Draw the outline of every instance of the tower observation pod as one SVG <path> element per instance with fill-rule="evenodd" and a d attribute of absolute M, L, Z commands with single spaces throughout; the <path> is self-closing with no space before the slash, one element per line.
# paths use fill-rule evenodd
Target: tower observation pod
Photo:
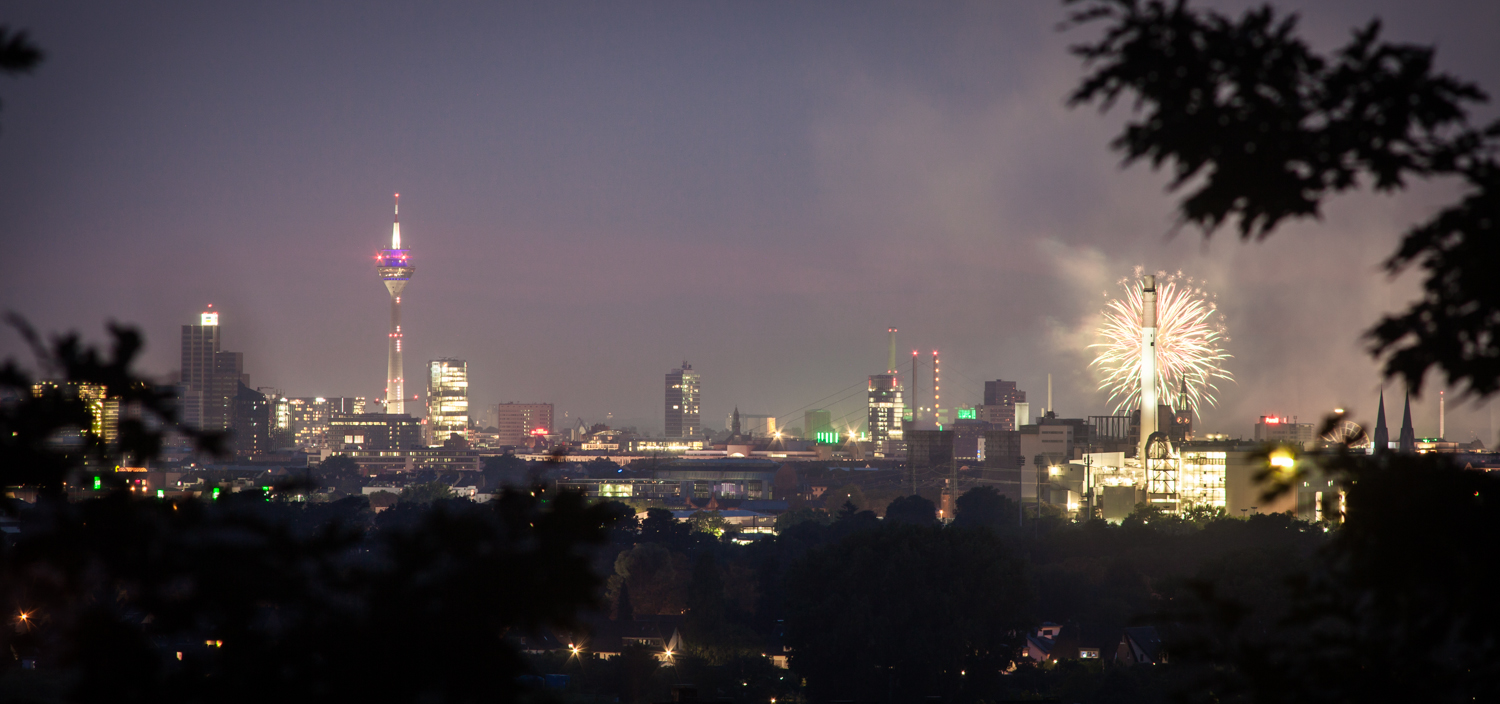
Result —
<path fill-rule="evenodd" d="M 381 250 L 377 256 L 377 273 L 387 289 L 391 299 L 391 318 L 388 345 L 388 364 L 385 403 L 385 413 L 404 414 L 403 342 L 400 313 L 402 296 L 405 286 L 415 272 L 407 250 L 403 249 L 399 224 L 399 194 L 396 194 L 395 218 L 392 231 L 391 248 Z"/>

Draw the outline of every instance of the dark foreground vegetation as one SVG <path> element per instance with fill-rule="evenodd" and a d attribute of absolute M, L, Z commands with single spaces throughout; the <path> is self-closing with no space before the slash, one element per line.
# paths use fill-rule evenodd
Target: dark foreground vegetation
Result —
<path fill-rule="evenodd" d="M 943 526 L 925 498 L 901 497 L 881 517 L 848 504 L 834 515 L 804 510 L 784 515 L 777 534 L 744 546 L 715 534 L 712 521 L 680 522 L 659 510 L 638 521 L 633 510 L 539 487 L 512 490 L 487 505 L 456 499 L 407 500 L 377 514 L 362 496 L 321 504 L 295 501 L 303 487 L 225 495 L 213 501 L 138 498 L 124 489 L 81 501 L 66 501 L 64 489 L 114 452 L 77 433 L 77 400 L 63 393 L 33 394 L 30 379 L 13 364 L 0 371 L 7 396 L 0 417 L 1 481 L 43 488 L 35 505 L 7 504 L 11 532 L 0 546 L 0 598 L 9 625 L 0 631 L 0 700 L 103 702 L 356 700 L 406 702 L 554 700 L 629 703 L 666 701 L 678 685 L 692 685 L 700 699 L 731 701 L 991 701 L 1045 698 L 1083 702 L 1373 700 L 1471 701 L 1497 697 L 1496 605 L 1489 595 L 1499 530 L 1496 478 L 1426 457 L 1333 455 L 1323 461 L 1348 492 L 1345 520 L 1312 525 L 1280 514 L 1233 519 L 1204 512 L 1178 517 L 1141 510 L 1121 525 L 1047 518 L 1018 527 L 1014 503 L 983 487 L 959 497 L 955 522 Z M 139 454 L 174 420 L 168 400 L 147 393 L 128 370 L 135 339 L 117 330 L 115 351 L 106 357 L 66 339 L 48 348 L 43 359 L 66 377 L 132 393 L 140 421 L 126 436 Z M 604 623 L 666 622 L 679 638 L 670 645 L 627 644 L 605 660 L 588 639 Z M 1122 657 L 1122 633 L 1147 625 L 1162 641 L 1148 656 Z M 1064 628 L 1040 662 L 1026 642 L 1046 621 Z"/>

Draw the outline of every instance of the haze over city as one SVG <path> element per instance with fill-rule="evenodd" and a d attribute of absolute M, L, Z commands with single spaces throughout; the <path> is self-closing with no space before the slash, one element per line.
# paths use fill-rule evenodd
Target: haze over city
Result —
<path fill-rule="evenodd" d="M 977 404 L 985 379 L 1016 379 L 1037 406 L 1051 372 L 1057 410 L 1072 417 L 1109 412 L 1089 362 L 1099 309 L 1137 266 L 1192 276 L 1218 295 L 1235 379 L 1202 414 L 1201 429 L 1245 436 L 1259 415 L 1316 417 L 1340 406 L 1371 422 L 1381 378 L 1360 337 L 1382 314 L 1400 309 L 1417 291 L 1414 274 L 1391 282 L 1377 268 L 1404 230 L 1457 193 L 1450 183 L 1420 184 L 1396 196 L 1352 195 L 1333 199 L 1322 221 L 1292 224 L 1263 243 L 1241 244 L 1226 230 L 1205 244 L 1194 230 L 1173 233 L 1175 200 L 1144 165 L 1122 171 L 1108 145 L 1123 116 L 1064 106 L 1082 71 L 1067 49 L 1091 30 L 1056 31 L 1065 11 L 1056 4 L 507 5 L 406 8 L 394 3 L 218 7 L 166 3 L 77 9 L 54 4 L 6 4 L 4 15 L 46 48 L 45 72 L 4 82 L 0 134 L 0 234 L 10 257 L 0 299 L 46 332 L 77 330 L 98 341 L 109 319 L 140 326 L 148 341 L 143 370 L 164 378 L 178 368 L 178 331 L 210 303 L 222 314 L 225 347 L 243 352 L 252 383 L 296 396 L 381 396 L 388 300 L 372 273 L 372 256 L 389 240 L 392 193 L 402 193 L 402 231 L 418 270 L 403 300 L 408 396 L 419 394 L 421 364 L 443 356 L 467 359 L 474 412 L 502 401 L 555 403 L 558 414 L 661 430 L 661 375 L 686 359 L 702 374 L 704 425 L 718 427 L 731 410 L 788 416 L 885 368 L 885 328 L 898 327 L 900 351 L 941 349 L 950 402 Z M 1300 5 L 1303 32 L 1325 50 L 1373 15 L 1384 17 L 1388 39 L 1437 45 L 1439 67 L 1500 90 L 1500 6 L 1482 3 L 1335 2 Z M 1496 444 L 1491 406 L 1448 404 L 1447 437 Z M 1436 387 L 1412 404 L 1417 435 L 1437 435 Z M 0 336 L 0 357 L 26 354 L 10 330 Z M 1476 110 L 1475 123 L 1495 118 L 1494 103 Z"/>

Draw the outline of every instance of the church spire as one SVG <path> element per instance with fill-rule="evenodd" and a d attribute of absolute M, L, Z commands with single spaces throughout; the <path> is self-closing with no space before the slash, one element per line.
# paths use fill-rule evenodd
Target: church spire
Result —
<path fill-rule="evenodd" d="M 1376 425 L 1374 430 L 1373 439 L 1373 453 L 1383 453 L 1389 451 L 1389 436 L 1385 413 L 1383 395 L 1383 388 L 1381 391 Z"/>
<path fill-rule="evenodd" d="M 1404 414 L 1402 427 L 1400 431 L 1399 446 L 1399 452 L 1406 454 L 1410 454 L 1415 453 L 1416 447 L 1414 431 L 1412 426 L 1409 389 L 1406 394 Z"/>
<path fill-rule="evenodd" d="M 738 437 L 741 431 L 741 427 L 740 414 L 736 405 L 733 411 L 731 427 L 731 432 L 733 436 Z"/>

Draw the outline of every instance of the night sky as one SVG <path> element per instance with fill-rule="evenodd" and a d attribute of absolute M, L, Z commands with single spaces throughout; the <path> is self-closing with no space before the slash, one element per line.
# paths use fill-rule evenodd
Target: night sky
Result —
<path fill-rule="evenodd" d="M 1105 294 L 1138 265 L 1206 280 L 1224 315 L 1235 378 L 1199 428 L 1248 436 L 1258 415 L 1285 414 L 1312 420 L 1340 405 L 1371 421 L 1380 379 L 1359 335 L 1414 294 L 1418 274 L 1391 282 L 1377 268 L 1407 227 L 1454 197 L 1453 183 L 1424 184 L 1393 197 L 1345 196 L 1331 202 L 1322 221 L 1286 227 L 1262 245 L 1172 231 L 1174 200 L 1145 165 L 1123 171 L 1107 146 L 1123 115 L 1064 105 L 1083 68 L 1066 50 L 1093 30 L 1057 31 L 1064 12 L 1057 2 L 889 3 L 360 3 L 0 3 L 0 22 L 27 30 L 48 55 L 34 75 L 0 79 L 0 232 L 6 256 L 0 303 L 49 331 L 78 330 L 102 342 L 106 320 L 134 323 L 148 335 L 144 371 L 164 377 L 178 368 L 179 329 L 209 303 L 221 311 L 226 348 L 243 352 L 252 383 L 295 396 L 382 396 L 388 302 L 372 258 L 389 241 L 392 193 L 402 193 L 402 232 L 418 269 L 404 300 L 408 393 L 422 393 L 424 361 L 445 355 L 468 359 L 475 409 L 502 401 L 551 402 L 568 415 L 661 429 L 663 374 L 686 358 L 703 374 L 704 425 L 717 428 L 731 409 L 801 418 L 800 408 L 858 386 L 885 366 L 885 328 L 898 326 L 900 353 L 943 351 L 945 403 L 979 403 L 983 379 L 1016 379 L 1039 407 L 1050 371 L 1059 415 L 1106 414 L 1086 349 Z M 1303 13 L 1303 31 L 1323 50 L 1344 42 L 1351 28 L 1379 14 L 1390 38 L 1438 46 L 1438 66 L 1500 94 L 1500 2 L 1323 2 L 1279 3 Z M 1449 403 L 1448 438 L 1495 440 L 1490 405 Z M 1436 388 L 1413 409 L 1418 436 L 1437 434 Z M 0 332 L 0 356 L 25 356 L 17 335 Z M 856 394 L 834 416 L 858 409 Z"/>

